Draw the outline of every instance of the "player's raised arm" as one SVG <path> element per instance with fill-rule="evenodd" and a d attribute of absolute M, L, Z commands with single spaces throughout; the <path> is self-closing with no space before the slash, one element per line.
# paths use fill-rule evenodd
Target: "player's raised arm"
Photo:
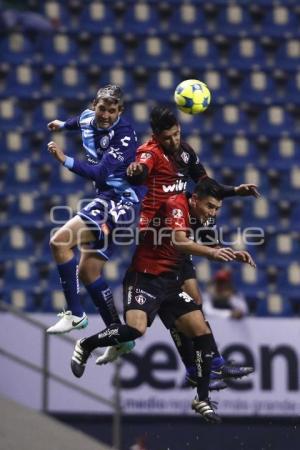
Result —
<path fill-rule="evenodd" d="M 56 119 L 52 121 L 47 124 L 47 128 L 51 131 L 60 131 L 64 130 L 71 131 L 80 130 L 80 116 L 69 117 L 66 121 L 62 121 L 58 119 Z M 81 113 L 85 115 L 85 112 Z"/>
<path fill-rule="evenodd" d="M 172 233 L 172 243 L 175 248 L 179 251 L 186 254 L 205 257 L 211 260 L 218 261 L 226 262 L 233 261 L 236 259 L 234 251 L 230 247 L 222 248 L 217 248 L 197 243 L 188 238 L 185 231 L 178 229 L 179 230 L 174 229 Z"/>
<path fill-rule="evenodd" d="M 63 129 L 64 127 L 65 122 L 57 119 L 55 119 L 47 124 L 47 128 L 51 131 L 59 131 Z"/>
<path fill-rule="evenodd" d="M 55 142 L 52 141 L 48 143 L 48 149 L 49 153 L 53 155 L 55 159 L 56 159 L 62 164 L 64 164 L 67 158 L 63 151 Z"/>

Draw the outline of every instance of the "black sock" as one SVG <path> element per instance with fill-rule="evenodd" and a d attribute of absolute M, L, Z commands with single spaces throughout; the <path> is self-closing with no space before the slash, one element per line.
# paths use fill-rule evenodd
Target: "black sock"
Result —
<path fill-rule="evenodd" d="M 181 333 L 175 328 L 171 328 L 170 331 L 171 336 L 179 354 L 184 365 L 187 371 L 190 371 L 195 365 L 195 352 L 193 343 L 192 339 L 187 337 Z"/>
<path fill-rule="evenodd" d="M 206 319 L 205 321 L 206 323 L 211 332 L 211 334 L 213 341 L 213 348 L 212 350 L 214 354 L 213 356 L 216 357 L 221 357 L 221 353 L 220 355 L 216 342 L 214 338 L 213 332 L 208 321 Z"/>
<path fill-rule="evenodd" d="M 213 338 L 211 334 L 205 334 L 207 335 L 198 336 L 193 339 L 194 346 L 195 350 L 195 361 L 197 369 L 197 391 L 199 400 L 203 400 L 208 397 L 209 381 L 210 377 L 211 365 L 213 354 Z"/>
<path fill-rule="evenodd" d="M 99 347 L 113 346 L 128 341 L 135 340 L 143 335 L 136 329 L 128 325 L 120 324 L 112 324 L 101 332 L 91 336 L 85 339 L 81 342 L 81 346 L 85 349 L 91 352 L 96 348 Z"/>

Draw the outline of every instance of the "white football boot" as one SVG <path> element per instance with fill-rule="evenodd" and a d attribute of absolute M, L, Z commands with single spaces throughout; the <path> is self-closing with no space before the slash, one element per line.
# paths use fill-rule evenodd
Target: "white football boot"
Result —
<path fill-rule="evenodd" d="M 115 361 L 118 357 L 122 355 L 130 352 L 135 346 L 135 342 L 133 341 L 129 341 L 117 345 L 115 346 L 111 346 L 107 347 L 103 355 L 99 356 L 96 360 L 96 365 L 101 365 L 109 363 Z"/>
<path fill-rule="evenodd" d="M 87 327 L 88 323 L 88 319 L 85 312 L 82 317 L 77 316 L 73 315 L 71 311 L 64 311 L 58 314 L 59 319 L 57 323 L 47 329 L 46 332 L 49 334 L 63 334 L 71 331 L 77 329 L 81 329 Z"/>

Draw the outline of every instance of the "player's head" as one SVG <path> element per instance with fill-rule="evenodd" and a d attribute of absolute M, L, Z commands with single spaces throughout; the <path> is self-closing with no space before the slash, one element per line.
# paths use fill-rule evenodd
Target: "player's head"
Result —
<path fill-rule="evenodd" d="M 215 218 L 219 209 L 221 208 L 222 204 L 223 194 L 223 190 L 221 186 L 214 180 L 208 177 L 207 177 L 197 183 L 195 187 L 194 192 L 190 200 L 190 205 L 192 214 L 196 217 L 203 223 L 212 218 Z"/>
<path fill-rule="evenodd" d="M 99 128 L 110 128 L 113 124 L 123 112 L 124 106 L 123 93 L 120 87 L 116 85 L 109 84 L 99 89 L 97 93 L 93 103 L 93 107 L 95 111 L 95 117 L 96 123 Z"/>
<path fill-rule="evenodd" d="M 150 124 L 153 134 L 155 138 L 164 150 L 168 153 L 173 153 L 179 150 L 180 144 L 180 126 L 176 117 L 172 111 L 166 107 L 162 106 L 155 106 L 151 112 L 150 117 Z"/>

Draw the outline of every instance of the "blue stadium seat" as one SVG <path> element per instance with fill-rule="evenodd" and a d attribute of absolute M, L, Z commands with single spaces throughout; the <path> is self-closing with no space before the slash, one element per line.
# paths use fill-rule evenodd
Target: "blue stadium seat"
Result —
<path fill-rule="evenodd" d="M 241 134 L 231 138 L 226 139 L 224 144 L 223 151 L 223 156 L 226 160 L 226 163 L 229 165 L 244 167 L 245 164 L 253 162 L 257 155 L 256 149 L 252 139 L 248 139 L 245 135 Z"/>
<path fill-rule="evenodd" d="M 168 29 L 171 33 L 175 31 L 183 36 L 189 36 L 194 35 L 206 29 L 206 24 L 205 17 L 201 8 L 201 7 L 191 3 L 182 3 L 177 7 L 172 7 L 172 14 L 168 21 Z"/>
<path fill-rule="evenodd" d="M 90 3 L 83 8 L 79 17 L 78 21 L 80 25 L 80 28 L 90 32 L 99 34 L 105 32 L 111 32 L 114 27 L 114 16 L 109 3 L 95 1 L 91 1 Z"/>
<path fill-rule="evenodd" d="M 296 15 L 293 10 L 286 5 L 282 4 L 273 5 L 273 7 L 268 9 L 263 21 L 262 20 L 262 25 L 263 33 L 271 36 L 275 36 L 280 38 L 281 40 L 284 35 L 288 37 L 299 32 L 299 24 Z"/>
<path fill-rule="evenodd" d="M 135 61 L 133 62 L 139 63 L 142 61 L 144 66 L 156 68 L 162 67 L 166 67 L 171 59 L 171 50 L 165 39 L 156 34 L 155 36 L 147 36 L 141 39 L 137 48 L 135 52 Z"/>
<path fill-rule="evenodd" d="M 37 131 L 43 130 L 46 131 L 46 127 L 49 122 L 55 119 L 64 120 L 68 118 L 66 110 L 60 105 L 61 100 L 56 99 L 46 100 L 42 102 L 34 109 L 32 117 L 32 124 L 31 129 Z"/>
<path fill-rule="evenodd" d="M 264 68 L 266 64 L 266 56 L 261 46 L 257 40 L 250 38 L 242 38 L 242 39 L 235 41 L 232 45 L 229 51 L 228 60 L 228 67 L 234 67 L 237 69 L 255 69 L 258 67 Z"/>
<path fill-rule="evenodd" d="M 212 99 L 213 103 L 223 104 L 226 103 L 231 102 L 233 98 L 227 77 L 224 74 L 217 70 L 207 70 L 204 74 L 203 80 L 209 88 L 212 94 Z"/>
<path fill-rule="evenodd" d="M 93 41 L 91 46 L 90 55 L 90 60 L 94 64 L 98 64 L 102 67 L 106 67 L 111 68 L 111 64 L 123 66 L 121 65 L 124 64 L 124 56 L 126 61 L 126 55 L 124 51 L 124 46 L 120 39 L 112 33 L 104 33 L 106 34 L 97 35 Z"/>
<path fill-rule="evenodd" d="M 249 31 L 253 29 L 253 24 L 249 15 L 247 8 L 243 7 L 243 5 L 233 4 L 229 4 L 229 5 L 221 7 L 219 11 L 217 23 L 217 30 L 222 30 L 222 34 L 223 33 L 230 36 L 242 36 L 245 34 L 245 30 Z"/>
<path fill-rule="evenodd" d="M 294 123 L 292 116 L 288 113 L 284 107 L 278 106 L 270 106 L 261 112 L 258 118 L 257 123 L 257 131 L 263 133 L 269 136 L 278 136 L 286 134 L 286 130 L 293 129 Z"/>
<path fill-rule="evenodd" d="M 39 75 L 39 73 L 35 67 L 30 65 L 20 65 L 15 67 L 15 70 L 11 73 L 6 86 L 6 95 L 11 96 L 15 96 L 22 99 L 38 99 L 41 94 L 41 81 Z"/>
<path fill-rule="evenodd" d="M 8 130 L 16 130 L 16 124 L 22 124 L 22 113 L 20 108 L 18 104 L 14 98 L 7 98 L 0 101 L 0 115 L 1 127 L 3 131 Z M 20 129 L 20 127 L 17 128 Z"/>
<path fill-rule="evenodd" d="M 151 96 L 151 100 L 166 102 L 170 101 L 173 97 L 174 91 L 174 86 L 180 83 L 181 80 L 179 76 L 169 69 L 161 69 L 159 70 L 151 71 L 149 78 L 147 82 L 147 90 Z"/>
<path fill-rule="evenodd" d="M 25 134 L 15 130 L 9 132 L 3 133 L 2 142 L 2 146 L 3 156 L 7 162 L 15 162 L 21 159 L 30 158 L 32 157 L 32 153 L 29 144 L 28 136 Z"/>
<path fill-rule="evenodd" d="M 53 90 L 56 96 L 63 98 L 74 99 L 85 99 L 88 88 L 85 75 L 83 71 L 79 67 L 73 66 L 66 66 L 57 71 L 55 75 L 53 83 Z"/>
<path fill-rule="evenodd" d="M 15 288 L 22 289 L 35 286 L 39 284 L 39 279 L 37 271 L 33 264 L 27 259 L 18 259 L 15 261 L 10 261 L 7 266 L 4 277 L 5 288 Z"/>
<path fill-rule="evenodd" d="M 125 68 L 119 67 L 114 67 L 108 71 L 104 71 L 104 72 L 102 76 L 102 83 L 106 83 L 118 84 L 123 90 L 126 94 L 126 95 L 130 95 L 133 91 L 134 93 L 134 98 L 136 98 L 136 86 L 134 82 L 133 81 L 132 73 Z"/>
<path fill-rule="evenodd" d="M 296 103 L 298 107 L 300 103 L 300 76 L 299 71 L 295 71 L 294 73 L 290 73 L 288 78 L 286 94 L 285 96 L 285 100 L 292 103 Z"/>
<path fill-rule="evenodd" d="M 272 156 L 273 163 L 279 164 L 279 167 L 292 167 L 295 163 L 296 151 L 296 140 L 292 138 L 293 137 L 289 136 L 283 136 L 279 139 L 272 140 L 272 144 L 270 152 Z"/>
<path fill-rule="evenodd" d="M 287 263 L 292 259 L 297 259 L 297 255 L 299 255 L 300 245 L 298 241 L 287 231 L 286 233 L 279 233 L 271 235 L 272 234 L 266 234 L 266 247 L 265 252 L 267 260 L 274 263 L 274 264 Z"/>
<path fill-rule="evenodd" d="M 296 70 L 299 68 L 300 48 L 300 43 L 298 38 L 289 38 L 291 39 L 282 40 L 278 49 L 276 53 L 275 60 L 275 67 L 279 67 L 286 70 Z"/>
<path fill-rule="evenodd" d="M 240 133 L 246 133 L 249 129 L 249 122 L 244 112 L 238 106 L 231 104 L 226 104 L 216 110 L 213 118 L 214 122 L 214 129 L 217 129 L 219 133 L 226 135 L 234 135 Z"/>
<path fill-rule="evenodd" d="M 78 54 L 76 42 L 72 36 L 64 33 L 58 33 L 48 37 L 43 38 L 40 42 L 40 52 L 42 56 L 43 60 L 43 64 L 52 64 L 56 66 L 64 67 L 68 64 L 74 64 L 78 63 Z"/>
<path fill-rule="evenodd" d="M 26 258 L 30 254 L 32 254 L 32 249 L 34 248 L 34 244 L 30 235 L 30 234 L 20 227 L 16 225 L 14 225 L 5 233 L 1 236 L 0 243 L 0 249 L 2 257 L 11 258 L 22 257 Z"/>
<path fill-rule="evenodd" d="M 210 38 L 205 37 L 194 37 L 186 44 L 182 51 L 182 65 L 199 70 L 199 68 L 204 69 L 209 69 L 212 65 L 212 60 L 217 66 L 220 59 L 216 46 L 212 43 Z"/>
<path fill-rule="evenodd" d="M 42 220 L 41 209 L 40 211 L 38 199 L 39 201 L 37 190 L 31 191 L 24 191 L 19 192 L 16 196 L 15 201 L 11 206 L 11 217 L 13 217 L 13 213 L 18 219 L 18 224 L 22 226 L 26 226 L 36 224 Z"/>
<path fill-rule="evenodd" d="M 59 1 L 51 0 L 52 1 L 48 1 L 44 2 L 43 7 L 44 14 L 55 27 L 68 27 L 70 26 L 71 18 L 65 8 L 67 5 Z"/>
<path fill-rule="evenodd" d="M 0 47 L 0 52 L 2 56 L 2 60 L 8 63 L 17 64 L 23 64 L 27 62 L 32 62 L 34 55 L 34 46 L 30 40 L 24 35 L 18 32 L 14 32 L 6 36 L 1 36 Z"/>
<path fill-rule="evenodd" d="M 257 303 L 256 311 L 256 315 L 260 317 L 289 317 L 293 315 L 293 311 L 292 306 L 289 300 L 283 295 L 277 292 L 269 293 L 266 298 L 260 299 Z"/>
<path fill-rule="evenodd" d="M 156 9 L 152 5 L 145 1 L 140 2 L 132 2 L 127 5 L 127 9 L 124 16 L 124 28 L 128 31 L 135 33 L 144 35 L 145 34 L 152 33 L 156 31 L 159 20 Z"/>
<path fill-rule="evenodd" d="M 248 101 L 252 103 L 256 103 L 261 104 L 261 103 L 270 104 L 272 100 L 276 95 L 276 90 L 272 79 L 267 72 L 261 71 L 253 71 L 249 74 L 247 74 L 242 83 L 241 88 L 241 95 L 244 101 Z"/>
<path fill-rule="evenodd" d="M 36 312 L 36 305 L 32 289 L 24 289 L 20 288 L 16 288 L 9 290 L 5 290 L 4 297 L 4 301 L 9 304 L 15 308 L 25 312 Z"/>

